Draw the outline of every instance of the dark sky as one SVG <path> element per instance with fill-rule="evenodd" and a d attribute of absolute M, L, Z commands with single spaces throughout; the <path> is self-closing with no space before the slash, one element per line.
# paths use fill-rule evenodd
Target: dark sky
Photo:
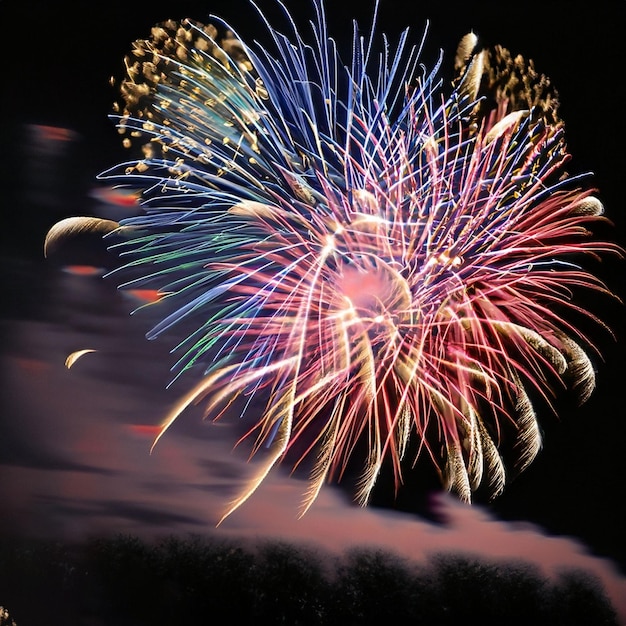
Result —
<path fill-rule="evenodd" d="M 78 293 L 70 278 L 53 278 L 39 256 L 45 231 L 57 220 L 93 208 L 87 195 L 97 173 L 124 157 L 117 133 L 107 118 L 114 93 L 107 83 L 111 74 L 121 74 L 121 61 L 133 39 L 146 36 L 152 24 L 168 17 L 204 20 L 213 12 L 233 23 L 244 38 L 263 37 L 253 10 L 245 0 L 136 3 L 114 0 L 105 3 L 47 2 L 4 2 L 0 6 L 5 41 L 2 108 L 3 184 L 6 206 L 2 258 L 15 258 L 2 269 L 12 300 L 5 308 L 4 329 L 11 328 L 11 341 L 6 341 L 5 402 L 14 414 L 32 415 L 54 389 L 31 379 L 44 370 L 62 386 L 74 384 L 51 366 L 52 355 L 72 348 L 72 338 L 113 334 L 121 318 L 119 306 L 101 320 L 92 310 L 84 319 L 59 305 L 61 293 L 76 299 L 82 312 L 88 306 L 84 289 Z M 573 174 L 593 170 L 593 182 L 616 228 L 606 232 L 624 245 L 623 173 L 626 169 L 623 112 L 624 20 L 621 2 L 598 1 L 586 4 L 583 17 L 570 2 L 400 2 L 382 1 L 380 27 L 393 38 L 408 24 L 418 38 L 427 19 L 431 23 L 424 61 L 429 66 L 443 47 L 450 63 L 458 38 L 472 28 L 487 44 L 499 43 L 534 60 L 539 71 L 549 75 L 560 93 Z M 514 527 L 495 520 L 518 520 L 535 524 L 547 533 L 575 538 L 597 555 L 610 558 L 626 572 L 623 446 L 626 439 L 626 413 L 623 402 L 625 333 L 623 309 L 607 300 L 592 303 L 617 336 L 615 342 L 607 333 L 593 332 L 605 360 L 595 358 L 599 387 L 586 405 L 578 408 L 564 401 L 559 419 L 546 412 L 542 420 L 545 448 L 524 476 L 514 482 L 496 503 L 474 513 L 444 505 L 467 524 L 467 536 L 484 536 L 483 522 L 501 538 Z M 106 516 L 105 511 L 125 509 L 126 519 L 165 515 L 163 523 L 195 528 L 201 513 L 186 511 L 179 497 L 144 489 L 143 513 L 133 513 L 108 472 L 128 472 L 145 487 L 148 471 L 135 463 L 137 442 L 115 443 L 130 456 L 119 464 L 98 462 L 98 449 L 89 450 L 57 398 L 32 437 L 54 438 L 55 430 L 47 419 L 54 414 L 65 425 L 68 447 L 25 445 L 27 429 L 8 428 L 5 417 L 0 426 L 12 435 L 15 448 L 3 444 L 0 470 L 7 480 L 19 467 L 33 470 L 32 483 L 41 486 L 42 469 L 50 473 L 50 499 L 42 510 L 72 509 Z M 40 124 L 71 129 L 79 139 L 72 142 L 71 153 L 60 165 L 58 191 L 64 200 L 35 210 L 28 204 L 26 192 L 45 174 L 33 167 L 24 143 L 24 124 Z M 118 381 L 107 381 L 110 394 L 119 393 L 121 384 L 129 395 L 119 405 L 106 395 L 105 405 L 91 411 L 90 423 L 105 438 L 115 436 L 96 419 L 107 412 L 139 411 L 143 401 L 154 399 L 139 379 L 134 390 Z M 371 2 L 327 2 L 330 30 L 339 39 L 350 30 L 350 19 L 355 16 L 366 29 L 371 15 Z M 84 504 L 81 508 L 55 480 L 60 463 L 69 463 L 83 478 Z M 335 492 L 326 496 L 314 521 L 302 522 L 293 535 L 317 539 L 312 528 L 326 515 L 342 528 L 332 508 L 345 506 Z M 174 445 L 165 467 L 176 468 L 166 480 L 157 476 L 175 492 L 175 480 L 188 479 L 186 454 Z M 613 289 L 624 296 L 623 264 L 605 262 L 597 270 Z M 363 537 L 397 523 L 397 518 L 358 517 Z M 100 403 L 98 387 L 86 372 L 78 402 Z M 256 509 L 259 520 L 284 515 L 287 507 L 280 503 L 273 514 L 265 498 Z M 137 332 L 138 344 L 116 346 L 119 354 L 141 354 L 141 332 Z M 104 485 L 109 493 L 96 503 L 87 498 L 93 484 Z M 288 481 L 270 484 L 276 499 L 293 489 Z M 42 294 L 51 296 L 56 318 L 46 319 Z M 219 457 L 221 477 L 233 472 L 231 459 Z M 298 1 L 293 15 L 310 14 L 304 2 Z M 166 384 L 166 363 L 153 379 Z M 451 532 L 450 544 L 464 543 L 461 529 L 458 538 Z M 105 363 L 99 366 L 110 376 L 115 367 Z M 107 299 L 97 286 L 92 297 Z M 348 520 L 354 512 L 348 508 L 340 510 Z M 161 471 L 150 456 L 150 471 Z M 251 532 L 263 532 L 260 520 Z M 26 403 L 15 388 L 30 396 Z M 419 533 L 431 528 L 420 522 Z"/>

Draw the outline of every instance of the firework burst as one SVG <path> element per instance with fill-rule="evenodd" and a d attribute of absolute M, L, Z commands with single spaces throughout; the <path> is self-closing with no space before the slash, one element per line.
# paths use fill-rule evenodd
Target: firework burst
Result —
<path fill-rule="evenodd" d="M 178 323 L 193 324 L 193 331 L 178 347 L 177 375 L 201 364 L 205 375 L 165 420 L 160 437 L 189 404 L 206 400 L 206 415 L 217 419 L 238 399 L 243 401 L 257 449 L 269 447 L 259 473 L 227 512 L 242 504 L 295 442 L 315 461 L 301 511 L 307 511 L 325 481 L 340 478 L 350 458 L 364 441 L 367 451 L 356 499 L 365 505 L 384 462 L 390 464 L 399 485 L 410 440 L 419 454 L 430 456 L 445 486 L 467 502 L 481 484 L 496 496 L 506 483 L 505 461 L 498 450 L 505 435 L 514 439 L 512 469 L 518 473 L 532 461 L 542 444 L 531 396 L 547 396 L 561 378 L 585 401 L 594 387 L 594 372 L 582 334 L 568 321 L 567 312 L 581 312 L 571 296 L 581 288 L 605 292 L 606 287 L 572 260 L 618 250 L 590 237 L 589 226 L 601 219 L 602 203 L 563 172 L 567 156 L 556 95 L 547 78 L 537 73 L 531 63 L 500 48 L 481 50 L 474 34 L 464 37 L 456 53 L 456 79 L 447 92 L 437 74 L 419 69 L 419 46 L 410 46 L 406 30 L 394 48 L 386 41 L 377 54 L 375 37 L 354 35 L 352 59 L 344 66 L 328 33 L 323 6 L 317 1 L 308 44 L 290 19 L 291 33 L 285 36 L 267 24 L 273 50 L 244 44 L 231 28 L 215 17 L 213 26 L 171 21 L 155 26 L 149 39 L 134 42 L 116 119 L 127 143 L 139 141 L 144 157 L 113 168 L 102 177 L 143 191 L 143 215 L 126 220 L 107 237 L 134 277 L 121 287 L 157 286 L 171 312 L 147 335 L 154 339 Z M 262 414 L 250 409 L 252 398 L 264 398 Z"/>

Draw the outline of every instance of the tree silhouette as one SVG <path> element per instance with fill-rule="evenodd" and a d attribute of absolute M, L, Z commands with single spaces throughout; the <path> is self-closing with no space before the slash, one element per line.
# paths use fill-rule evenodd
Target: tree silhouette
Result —
<path fill-rule="evenodd" d="M 350 551 L 339 566 L 333 588 L 333 601 L 332 606 L 336 623 L 347 624 L 383 623 L 403 619 L 417 614 L 417 584 L 406 564 L 394 555 L 378 550 L 359 549 Z"/>
<path fill-rule="evenodd" d="M 235 623 L 360 626 L 407 622 L 415 626 L 454 626 L 469 622 L 483 625 L 618 626 L 616 614 L 598 581 L 583 571 L 566 571 L 554 582 L 526 563 L 491 562 L 464 554 L 435 554 L 427 564 L 419 566 L 381 549 L 356 548 L 334 558 L 311 547 L 305 548 L 282 542 L 268 542 L 255 546 L 243 543 L 217 541 L 206 538 L 169 538 L 149 544 L 129 535 L 95 540 L 81 546 L 64 546 L 59 543 L 2 541 L 0 547 L 0 602 L 20 616 L 20 623 L 66 626 L 89 622 L 104 626 L 204 626 L 220 619 Z"/>
<path fill-rule="evenodd" d="M 615 612 L 605 594 L 604 590 L 596 579 L 585 572 L 580 570 L 569 570 L 562 573 L 557 583 L 552 589 L 551 600 L 554 618 L 553 626 L 583 626 L 589 624 L 600 626 L 611 626 L 617 623 Z"/>
<path fill-rule="evenodd" d="M 430 616 L 431 623 L 444 624 L 457 624 L 471 616 L 474 622 L 485 626 L 506 624 L 510 626 L 531 624 L 538 625 L 553 623 L 546 611 L 544 599 L 547 593 L 547 581 L 531 566 L 520 563 L 497 564 L 461 555 L 438 555 L 433 558 L 431 566 L 422 575 L 425 580 L 425 594 L 429 599 L 429 609 L 436 614 Z"/>
<path fill-rule="evenodd" d="M 315 625 L 326 622 L 327 610 L 330 587 L 328 580 L 324 575 L 318 556 L 312 551 L 281 542 L 262 545 L 257 555 L 254 614 L 259 623 L 301 625 L 308 624 Z"/>

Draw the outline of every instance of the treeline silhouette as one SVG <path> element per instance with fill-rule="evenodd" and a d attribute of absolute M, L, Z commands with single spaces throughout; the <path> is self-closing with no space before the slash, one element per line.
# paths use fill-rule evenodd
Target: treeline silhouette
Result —
<path fill-rule="evenodd" d="M 153 544 L 131 536 L 117 536 L 74 546 L 59 543 L 6 540 L 0 541 L 0 603 L 9 609 L 18 626 L 189 626 L 222 623 L 245 623 L 301 625 L 347 625 L 409 623 L 413 625 L 444 626 L 468 623 L 484 625 L 618 626 L 615 612 L 598 581 L 581 571 L 566 571 L 556 580 L 546 578 L 530 565 L 519 562 L 503 564 L 460 555 L 441 554 L 433 557 L 428 564 L 419 566 L 383 550 L 367 549 L 350 550 L 338 557 L 281 542 L 268 542 L 256 545 L 199 538 L 168 538 Z"/>

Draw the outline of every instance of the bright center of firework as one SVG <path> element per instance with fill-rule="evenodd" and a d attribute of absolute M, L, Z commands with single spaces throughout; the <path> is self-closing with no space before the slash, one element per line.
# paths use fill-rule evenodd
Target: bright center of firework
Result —
<path fill-rule="evenodd" d="M 350 303 L 358 310 L 367 313 L 373 313 L 379 310 L 387 298 L 388 287 L 380 273 L 374 271 L 364 272 L 357 270 L 349 270 L 343 274 L 340 280 L 340 288 L 341 292 Z"/>
<path fill-rule="evenodd" d="M 369 263 L 362 267 L 345 267 L 337 279 L 336 287 L 344 305 L 353 309 L 359 318 L 378 324 L 390 317 L 396 317 L 410 308 L 410 299 L 407 286 L 403 278 L 384 263 L 379 260 L 374 263 Z"/>

